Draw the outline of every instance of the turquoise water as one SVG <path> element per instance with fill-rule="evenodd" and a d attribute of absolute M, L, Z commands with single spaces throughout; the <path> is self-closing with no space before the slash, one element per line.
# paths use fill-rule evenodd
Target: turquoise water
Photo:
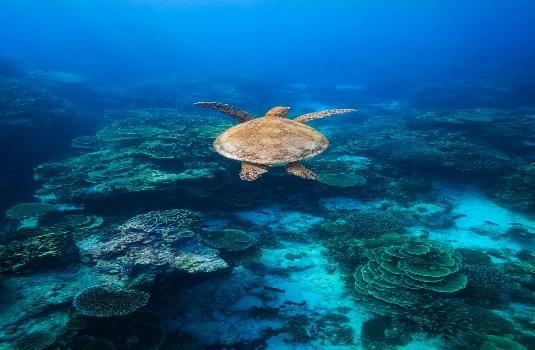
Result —
<path fill-rule="evenodd" d="M 170 1 L 158 0 L 62 1 L 7 0 L 0 3 L 0 349 L 133 349 L 343 350 L 348 349 L 535 349 L 535 77 L 534 6 L 531 2 L 317 1 Z"/>

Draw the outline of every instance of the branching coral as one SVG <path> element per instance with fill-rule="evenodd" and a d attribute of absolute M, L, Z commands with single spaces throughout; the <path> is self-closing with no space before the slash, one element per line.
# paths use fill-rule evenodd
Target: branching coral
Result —
<path fill-rule="evenodd" d="M 506 288 L 509 282 L 503 268 L 499 266 L 489 265 L 490 266 L 472 265 L 464 265 L 462 271 L 468 278 L 468 282 L 464 293 L 467 293 L 477 300 L 484 298 L 494 300 L 498 299 L 500 295 Z"/>
<path fill-rule="evenodd" d="M 78 248 L 69 232 L 61 230 L 35 229 L 23 229 L 16 232 L 5 234 L 6 244 L 0 244 L 0 251 L 2 258 L 0 261 L 0 273 L 5 274 L 18 274 L 31 272 L 42 269 L 51 268 L 59 266 L 66 266 L 78 260 L 79 256 Z"/>
<path fill-rule="evenodd" d="M 362 210 L 344 214 L 339 216 L 335 216 L 320 226 L 326 237 L 347 236 L 353 238 L 376 238 L 385 234 L 398 233 L 404 230 L 399 221 L 396 217 L 385 211 L 377 210 Z"/>
<path fill-rule="evenodd" d="M 182 209 L 173 209 L 162 211 L 152 211 L 148 213 L 138 215 L 128 220 L 117 229 L 127 232 L 142 232 L 149 235 L 161 236 L 165 241 L 173 242 L 181 238 L 185 238 L 193 236 L 199 228 L 201 217 L 200 213 Z"/>

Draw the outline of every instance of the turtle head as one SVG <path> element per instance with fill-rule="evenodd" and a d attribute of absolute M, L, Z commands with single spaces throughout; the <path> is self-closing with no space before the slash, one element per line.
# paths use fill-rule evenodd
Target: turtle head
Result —
<path fill-rule="evenodd" d="M 287 118 L 290 107 L 286 107 L 278 106 L 279 107 L 274 107 L 267 112 L 264 116 L 265 117 L 270 117 Z"/>

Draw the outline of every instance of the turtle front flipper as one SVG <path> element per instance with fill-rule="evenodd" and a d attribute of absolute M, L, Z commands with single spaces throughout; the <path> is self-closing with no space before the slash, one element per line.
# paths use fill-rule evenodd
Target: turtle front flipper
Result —
<path fill-rule="evenodd" d="M 248 112 L 242 111 L 234 107 L 227 104 L 220 103 L 214 102 L 197 102 L 193 104 L 200 107 L 210 108 L 222 113 L 229 115 L 235 118 L 238 122 L 242 123 L 254 119 L 254 116 Z"/>
<path fill-rule="evenodd" d="M 268 171 L 268 166 L 265 165 L 255 164 L 247 162 L 242 162 L 242 168 L 240 173 L 240 177 L 242 180 L 249 181 L 253 181 L 259 178 L 260 176 Z"/>
<path fill-rule="evenodd" d="M 287 163 L 286 169 L 289 174 L 294 175 L 300 177 L 304 179 L 316 180 L 317 179 L 317 175 L 311 170 L 305 167 L 302 163 L 298 162 Z"/>
<path fill-rule="evenodd" d="M 323 118 L 334 115 L 348 113 L 357 111 L 354 109 L 329 109 L 331 110 L 326 110 L 322 111 L 314 112 L 302 115 L 295 118 L 294 121 L 304 123 L 306 123 L 312 120 Z"/>

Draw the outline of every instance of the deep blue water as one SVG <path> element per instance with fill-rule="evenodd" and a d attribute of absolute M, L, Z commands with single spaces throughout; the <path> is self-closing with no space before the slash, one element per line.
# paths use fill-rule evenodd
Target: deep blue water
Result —
<path fill-rule="evenodd" d="M 535 1 L 317 0 L 1 0 L 0 5 L 0 349 L 335 349 L 535 349 L 535 152 Z M 289 140 L 296 124 L 263 134 L 255 129 L 251 143 L 229 149 L 250 163 L 242 169 L 239 161 L 222 157 L 212 143 L 220 134 L 250 118 L 193 106 L 197 101 L 218 101 L 261 118 L 272 106 L 291 106 L 288 118 L 333 108 L 356 108 L 355 112 L 305 122 L 329 140 L 329 148 L 319 155 L 326 145 L 307 140 L 303 165 L 315 173 L 315 181 L 292 176 L 296 168 L 258 163 L 250 157 L 270 149 L 277 154 L 306 141 Z"/>

